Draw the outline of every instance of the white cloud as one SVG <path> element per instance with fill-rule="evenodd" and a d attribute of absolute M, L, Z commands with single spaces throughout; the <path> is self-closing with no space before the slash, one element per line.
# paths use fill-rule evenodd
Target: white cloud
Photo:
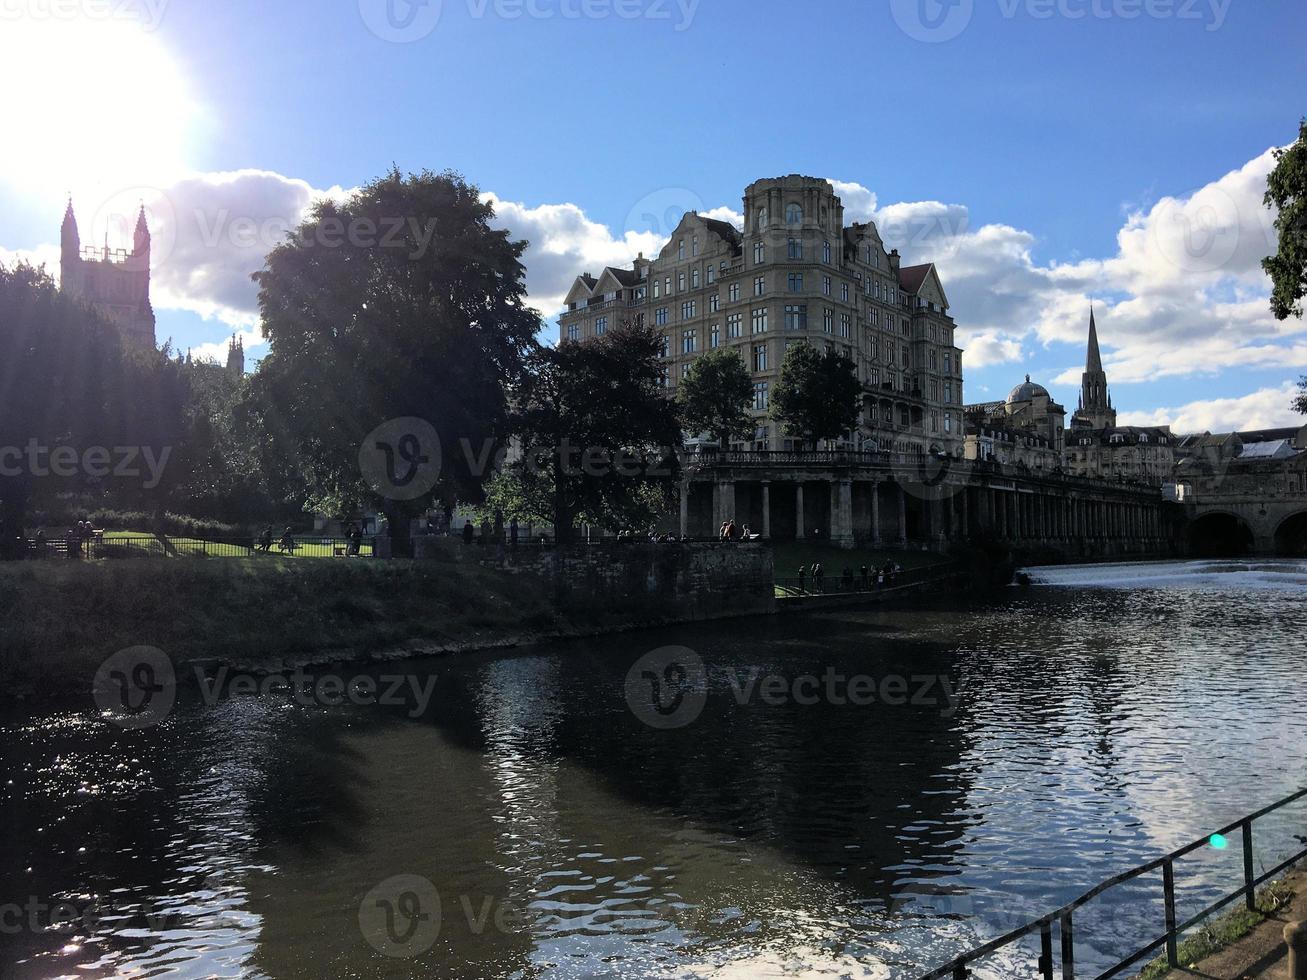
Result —
<path fill-rule="evenodd" d="M 1263 388 L 1246 395 L 1237 397 L 1194 401 L 1179 407 L 1121 413 L 1118 421 L 1123 425 L 1170 425 L 1176 432 L 1226 431 L 1299 426 L 1307 423 L 1307 419 L 1293 411 L 1291 403 L 1297 392 L 1295 383 L 1287 382 L 1279 387 Z"/>
<path fill-rule="evenodd" d="M 959 344 L 964 347 L 964 367 L 979 368 L 996 364 L 1019 361 L 1022 357 L 1022 349 L 1020 340 L 994 333 L 980 333 L 961 338 Z"/>

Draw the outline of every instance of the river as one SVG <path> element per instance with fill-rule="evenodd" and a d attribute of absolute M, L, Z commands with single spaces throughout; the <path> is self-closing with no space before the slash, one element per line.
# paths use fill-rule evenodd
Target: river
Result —
<path fill-rule="evenodd" d="M 1307 686 L 1303 682 L 1307 562 L 1130 564 L 1030 569 L 1035 584 L 988 602 L 949 597 L 900 608 L 720 622 L 484 655 L 333 671 L 359 695 L 333 705 L 279 688 L 251 693 L 184 688 L 156 725 L 125 729 L 90 703 L 3 713 L 0 746 L 0 973 L 6 976 L 527 977 L 910 977 L 1074 897 L 1102 879 L 1171 850 L 1307 784 Z M 1103 895 L 1078 924 L 1077 959 L 1091 969 L 1161 931 L 1160 889 L 1150 884 Z M 1179 867 L 1181 914 L 1240 882 L 1238 842 L 1189 857 Z M 1307 806 L 1258 826 L 1261 866 L 1296 847 Z M 1032 976 L 1032 967 L 997 957 L 978 977 Z"/>

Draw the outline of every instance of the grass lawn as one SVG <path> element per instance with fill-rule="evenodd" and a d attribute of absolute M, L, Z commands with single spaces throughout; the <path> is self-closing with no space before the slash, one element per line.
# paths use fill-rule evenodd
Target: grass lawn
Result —
<path fill-rule="evenodd" d="M 296 549 L 292 552 L 282 552 L 275 542 L 269 553 L 256 552 L 255 557 L 306 558 L 325 558 L 336 557 L 335 548 L 345 548 L 345 542 L 316 535 L 295 535 Z M 186 537 L 167 535 L 167 539 L 180 556 L 249 557 L 243 548 Z M 166 555 L 162 546 L 149 532 L 126 530 L 104 532 L 103 540 L 106 545 L 127 548 L 160 557 Z M 363 538 L 359 556 L 372 557 L 372 547 L 370 538 Z"/>

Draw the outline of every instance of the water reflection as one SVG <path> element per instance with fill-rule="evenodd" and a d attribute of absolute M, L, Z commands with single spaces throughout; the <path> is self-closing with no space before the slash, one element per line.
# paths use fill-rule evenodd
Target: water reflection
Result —
<path fill-rule="evenodd" d="M 795 974 L 908 977 L 1076 895 L 1090 885 L 1290 791 L 1304 781 L 1304 704 L 1295 644 L 1307 621 L 1292 571 L 1278 585 L 1213 600 L 1208 568 L 1192 570 L 1198 589 L 1179 587 L 1175 570 L 1151 572 L 1152 587 L 1116 588 L 1122 574 L 1098 568 L 1061 587 L 1016 591 L 998 606 L 943 601 L 926 607 L 711 625 L 556 645 L 522 654 L 387 666 L 374 674 L 410 671 L 435 681 L 434 698 L 417 718 L 411 706 L 307 708 L 277 694 L 204 704 L 191 692 L 160 728 L 122 733 L 82 710 L 6 719 L 1 753 L 4 823 L 0 862 L 14 899 L 107 905 L 110 914 L 71 930 L 3 930 L 0 941 L 16 975 L 341 976 L 559 977 Z M 625 701 L 626 670 L 646 651 L 671 642 L 693 647 L 708 666 L 708 702 L 693 724 L 664 732 L 641 724 Z M 961 694 L 955 712 L 937 704 L 768 703 L 756 692 L 740 703 L 750 678 L 820 676 L 946 676 Z M 396 875 L 427 879 L 439 893 L 438 931 L 413 959 L 383 955 L 359 927 L 360 906 Z M 1079 957 L 1089 965 L 1146 930 L 1155 888 L 1144 883 L 1087 914 Z M 1199 856 L 1181 891 L 1194 908 L 1241 855 L 1237 847 Z M 1288 818 L 1268 829 L 1267 848 L 1294 844 Z M 998 960 L 989 976 L 1012 975 L 1015 965 Z"/>

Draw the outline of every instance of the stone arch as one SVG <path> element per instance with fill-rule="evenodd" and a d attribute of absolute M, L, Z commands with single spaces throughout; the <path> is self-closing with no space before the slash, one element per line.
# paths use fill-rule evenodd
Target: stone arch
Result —
<path fill-rule="evenodd" d="M 1285 517 L 1278 525 L 1274 533 L 1275 550 L 1278 555 L 1298 557 L 1307 557 L 1307 509 Z"/>
<path fill-rule="evenodd" d="M 1203 513 L 1190 523 L 1186 533 L 1190 554 L 1206 557 L 1233 557 L 1250 554 L 1254 547 L 1254 532 L 1245 520 L 1233 513 L 1221 511 Z"/>

